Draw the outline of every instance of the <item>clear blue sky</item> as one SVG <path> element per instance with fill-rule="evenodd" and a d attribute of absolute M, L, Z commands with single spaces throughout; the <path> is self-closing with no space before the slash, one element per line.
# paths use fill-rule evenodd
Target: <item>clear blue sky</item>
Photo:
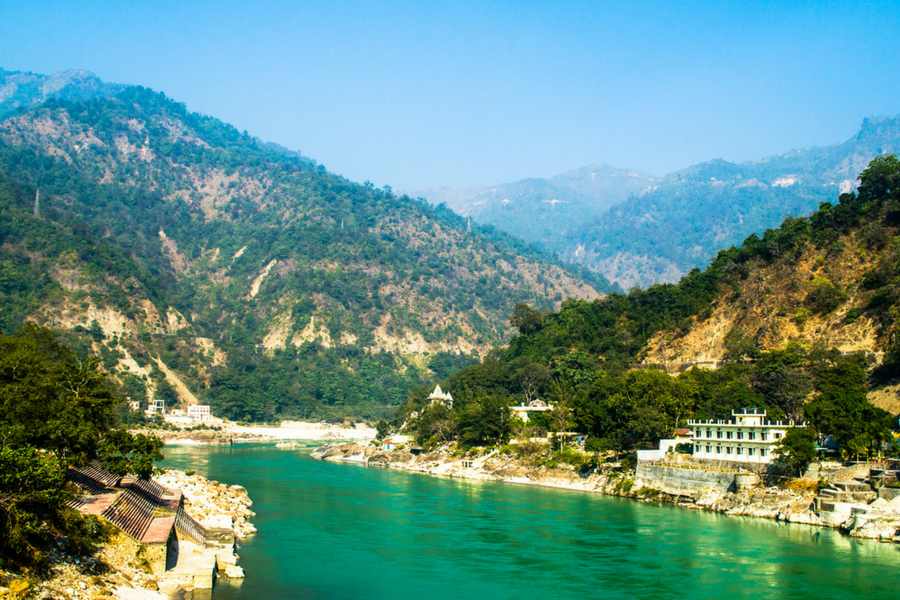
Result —
<path fill-rule="evenodd" d="M 233 1 L 197 2 L 46 1 L 0 2 L 0 68 L 48 73 L 75 67 L 92 71 L 105 80 L 147 86 L 260 137 L 300 151 L 350 179 L 406 190 L 442 185 L 489 184 L 553 175 L 588 164 L 605 163 L 660 175 L 715 157 L 739 162 L 808 146 L 838 143 L 852 137 L 864 116 L 900 114 L 900 2 L 637 1 L 609 2 L 453 2 Z"/>

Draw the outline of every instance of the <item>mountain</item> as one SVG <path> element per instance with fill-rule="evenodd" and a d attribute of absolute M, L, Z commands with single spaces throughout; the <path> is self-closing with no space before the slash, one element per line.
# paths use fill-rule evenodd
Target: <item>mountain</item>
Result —
<path fill-rule="evenodd" d="M 865 118 L 857 135 L 840 145 L 804 149 L 740 164 L 715 159 L 668 175 L 660 180 L 632 171 L 606 169 L 597 177 L 593 166 L 547 180 L 530 180 L 483 189 L 470 187 L 468 195 L 456 189 L 427 190 L 419 193 L 433 202 L 441 202 L 478 222 L 486 222 L 554 252 L 567 261 L 581 264 L 624 289 L 677 280 L 693 268 L 706 266 L 720 248 L 736 244 L 749 235 L 777 225 L 787 215 L 805 215 L 836 195 L 852 189 L 859 173 L 875 156 L 900 150 L 900 117 Z"/>
<path fill-rule="evenodd" d="M 126 85 L 104 82 L 91 72 L 76 69 L 59 72 L 48 76 L 29 72 L 11 71 L 0 69 L 0 118 L 4 118 L 21 107 L 29 107 L 49 99 L 73 100 L 74 101 L 111 96 L 124 90 Z"/>
<path fill-rule="evenodd" d="M 726 419 L 737 409 L 753 407 L 766 410 L 771 419 L 805 420 L 819 435 L 832 435 L 849 455 L 881 451 L 900 410 L 900 159 L 888 154 L 877 158 L 861 173 L 858 189 L 835 196 L 807 217 L 786 217 L 779 227 L 749 236 L 741 245 L 720 251 L 705 270 L 694 269 L 676 284 L 658 284 L 592 301 L 566 300 L 559 311 L 545 314 L 522 306 L 517 310 L 519 334 L 478 364 L 461 369 L 439 383 L 455 398 L 452 410 L 428 403 L 426 387 L 412 394 L 400 422 L 423 444 L 433 446 L 456 438 L 464 446 L 501 443 L 511 435 L 530 437 L 562 428 L 594 437 L 591 451 L 634 449 L 657 442 L 690 419 Z M 540 397 L 556 406 L 549 419 L 511 426 L 504 410 Z"/>
<path fill-rule="evenodd" d="M 489 224 L 542 247 L 556 251 L 568 247 L 568 240 L 579 233 L 586 219 L 591 219 L 631 196 L 651 188 L 659 180 L 637 171 L 617 169 L 604 165 L 594 165 L 575 170 L 547 179 L 528 179 L 491 187 L 477 186 L 458 188 L 447 187 L 416 191 L 412 195 L 424 197 L 433 204 L 443 204 L 465 217 L 469 217 L 479 223 Z"/>
<path fill-rule="evenodd" d="M 597 298 L 602 279 L 585 280 L 553 257 L 499 231 L 471 226 L 451 211 L 335 176 L 309 158 L 254 139 L 215 119 L 193 113 L 163 95 L 140 87 L 127 87 L 111 96 L 102 81 L 86 99 L 55 96 L 50 81 L 94 81 L 93 77 L 16 76 L 16 109 L 0 123 L 0 326 L 9 333 L 26 320 L 51 326 L 101 359 L 129 397 L 209 402 L 218 415 L 255 421 L 292 417 L 383 416 L 405 401 L 407 391 L 471 360 L 512 335 L 508 319 L 516 303 L 527 302 L 550 310 L 566 297 Z"/>
<path fill-rule="evenodd" d="M 752 232 L 760 232 L 779 223 L 787 215 L 805 215 L 839 193 L 853 190 L 858 175 L 874 157 L 900 150 L 900 118 L 870 118 L 864 120 L 857 135 L 840 145 L 794 151 L 758 161 L 739 164 L 719 160 L 707 162 L 669 175 L 654 189 L 620 204 L 584 226 L 567 248 L 559 251 L 562 257 L 583 264 L 625 287 L 675 280 L 692 268 L 705 266 L 718 249 L 737 243 Z"/>

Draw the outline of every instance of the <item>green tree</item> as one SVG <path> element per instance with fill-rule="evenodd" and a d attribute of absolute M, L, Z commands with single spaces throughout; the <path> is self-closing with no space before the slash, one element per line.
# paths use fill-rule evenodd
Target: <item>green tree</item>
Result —
<path fill-rule="evenodd" d="M 791 473 L 799 476 L 803 473 L 810 463 L 816 459 L 816 433 L 814 429 L 807 427 L 794 427 L 787 430 L 784 437 L 774 447 L 773 454 L 779 464 L 783 466 Z"/>
<path fill-rule="evenodd" d="M 391 427 L 389 422 L 384 419 L 380 419 L 376 424 L 376 440 L 384 440 L 390 433 Z"/>
<path fill-rule="evenodd" d="M 879 452 L 881 443 L 887 439 L 891 420 L 890 414 L 883 410 L 872 405 L 868 400 L 864 364 L 861 358 L 854 357 L 844 357 L 832 367 L 828 367 L 818 374 L 816 382 L 817 395 L 813 400 L 804 406 L 804 413 L 810 425 L 821 435 L 831 435 L 843 446 L 853 445 L 871 451 Z M 854 450 L 853 454 L 859 454 L 861 450 Z"/>
<path fill-rule="evenodd" d="M 489 444 L 499 444 L 507 439 L 510 431 L 510 415 L 509 402 L 503 397 L 496 395 L 479 398 L 474 402 L 465 407 L 459 416 L 459 441 L 464 446 L 479 446 Z"/>
<path fill-rule="evenodd" d="M 41 564 L 44 559 L 40 548 L 48 541 L 50 530 L 47 524 L 59 524 L 64 521 L 65 503 L 67 496 L 63 489 L 63 477 L 56 461 L 51 456 L 43 456 L 33 447 L 13 448 L 4 446 L 0 451 L 0 555 L 4 565 L 31 564 Z"/>
<path fill-rule="evenodd" d="M 512 326 L 518 328 L 521 335 L 528 335 L 541 329 L 543 322 L 543 317 L 540 311 L 532 308 L 527 303 L 517 303 L 511 316 L 509 321 Z"/>
<path fill-rule="evenodd" d="M 724 340 L 725 353 L 723 358 L 725 362 L 733 363 L 742 361 L 746 358 L 756 358 L 761 354 L 760 350 L 752 338 L 740 329 L 734 328 L 726 333 Z"/>

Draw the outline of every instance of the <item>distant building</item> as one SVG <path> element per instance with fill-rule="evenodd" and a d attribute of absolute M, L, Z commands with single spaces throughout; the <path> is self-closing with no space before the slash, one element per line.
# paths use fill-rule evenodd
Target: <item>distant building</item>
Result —
<path fill-rule="evenodd" d="M 148 408 L 145 412 L 148 416 L 152 416 L 157 414 L 164 415 L 166 414 L 165 407 L 165 401 L 160 399 L 149 401 Z"/>
<path fill-rule="evenodd" d="M 773 446 L 783 438 L 787 430 L 796 426 L 804 426 L 790 421 L 771 421 L 766 419 L 766 412 L 751 408 L 731 411 L 733 418 L 727 421 L 719 420 L 688 420 L 693 429 L 692 439 L 694 458 L 704 459 L 757 463 L 768 463 L 772 461 Z"/>
<path fill-rule="evenodd" d="M 207 421 L 211 420 L 210 405 L 203 405 L 193 404 L 188 406 L 187 412 L 187 416 L 195 420 L 203 421 Z"/>
<path fill-rule="evenodd" d="M 535 400 L 530 402 L 527 406 L 525 405 L 515 406 L 510 409 L 514 416 L 521 418 L 525 422 L 529 422 L 529 416 L 531 413 L 546 412 L 551 411 L 552 407 L 542 400 Z"/>
<path fill-rule="evenodd" d="M 409 436 L 403 435 L 395 435 L 390 438 L 385 440 L 383 444 L 384 449 L 390 451 L 409 443 Z"/>
<path fill-rule="evenodd" d="M 130 410 L 134 411 L 138 411 L 140 408 L 140 401 L 128 401 L 128 405 Z"/>
<path fill-rule="evenodd" d="M 677 444 L 685 443 L 689 443 L 693 441 L 693 431 L 690 429 L 675 429 L 674 434 L 674 438 Z"/>
<path fill-rule="evenodd" d="M 445 392 L 441 390 L 440 385 L 436 385 L 435 389 L 428 397 L 432 404 L 436 402 L 441 402 L 449 408 L 453 408 L 453 400 L 452 396 L 449 392 Z"/>

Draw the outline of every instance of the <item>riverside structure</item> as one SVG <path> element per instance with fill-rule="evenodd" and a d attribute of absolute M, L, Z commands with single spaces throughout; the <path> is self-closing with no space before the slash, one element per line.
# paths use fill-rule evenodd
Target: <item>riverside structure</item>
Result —
<path fill-rule="evenodd" d="M 694 431 L 691 440 L 693 447 L 693 458 L 766 464 L 771 462 L 773 446 L 779 442 L 790 428 L 804 425 L 788 421 L 772 421 L 766 419 L 766 411 L 753 408 L 732 410 L 733 420 L 689 420 L 688 423 Z"/>

